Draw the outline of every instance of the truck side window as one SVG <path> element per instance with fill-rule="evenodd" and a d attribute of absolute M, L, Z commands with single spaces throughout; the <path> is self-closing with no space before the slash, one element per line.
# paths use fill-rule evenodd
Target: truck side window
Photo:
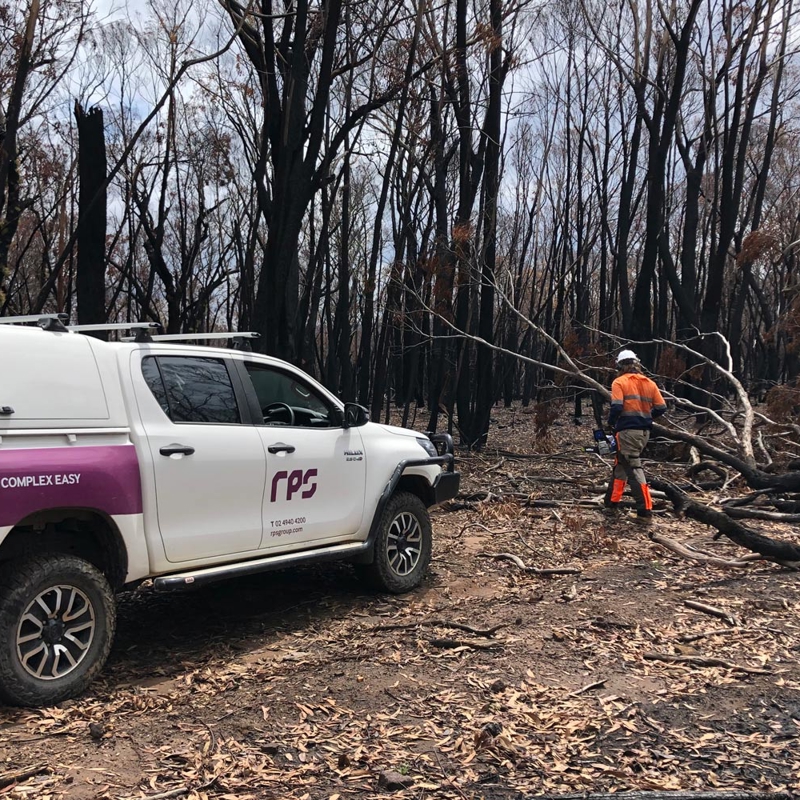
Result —
<path fill-rule="evenodd" d="M 145 380 L 152 393 L 166 415 L 170 416 L 170 411 L 165 387 L 155 359 L 154 357 L 145 357 L 142 361 L 142 372 Z"/>
<path fill-rule="evenodd" d="M 334 424 L 330 414 L 330 405 L 317 395 L 311 387 L 287 373 L 247 361 L 245 365 L 252 382 L 266 425 L 290 425 L 298 427 L 330 427 Z"/>
<path fill-rule="evenodd" d="M 201 357 L 162 356 L 143 358 L 142 369 L 146 382 L 161 406 L 174 423 L 202 423 L 235 424 L 240 422 L 237 400 L 225 363 L 219 359 Z"/>

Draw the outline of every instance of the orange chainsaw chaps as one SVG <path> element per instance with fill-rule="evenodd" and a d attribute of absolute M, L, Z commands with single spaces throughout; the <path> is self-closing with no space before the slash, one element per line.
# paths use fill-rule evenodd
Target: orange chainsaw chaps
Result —
<path fill-rule="evenodd" d="M 619 503 L 623 496 L 625 490 L 626 484 L 625 480 L 618 479 L 614 478 L 610 502 L 613 503 Z"/>

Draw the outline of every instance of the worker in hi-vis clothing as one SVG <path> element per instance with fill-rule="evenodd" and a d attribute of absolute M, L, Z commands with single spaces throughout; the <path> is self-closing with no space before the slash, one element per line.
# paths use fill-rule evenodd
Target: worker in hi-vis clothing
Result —
<path fill-rule="evenodd" d="M 656 383 L 643 374 L 640 360 L 633 351 L 625 349 L 620 352 L 616 359 L 618 374 L 612 385 L 611 394 L 611 405 L 608 423 L 613 430 L 617 445 L 615 464 L 604 500 L 604 506 L 611 510 L 617 509 L 628 481 L 636 504 L 636 520 L 643 524 L 650 524 L 652 520 L 652 500 L 641 463 L 641 455 L 649 439 L 654 418 L 661 416 L 668 409 Z"/>

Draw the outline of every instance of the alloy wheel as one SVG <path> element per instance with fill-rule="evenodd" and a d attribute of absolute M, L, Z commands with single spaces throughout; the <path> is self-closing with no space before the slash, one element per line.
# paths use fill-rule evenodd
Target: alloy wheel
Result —
<path fill-rule="evenodd" d="M 40 680 L 55 680 L 66 676 L 78 667 L 85 657 L 95 636 L 96 624 L 94 609 L 87 595 L 76 587 L 68 585 L 56 585 L 41 591 L 32 601 L 21 616 L 16 635 L 16 647 L 20 664 L 27 673 Z"/>
<path fill-rule="evenodd" d="M 402 512 L 395 517 L 389 528 L 387 540 L 387 554 L 389 563 L 392 569 L 397 575 L 406 576 L 415 569 L 420 560 L 422 552 L 422 530 L 420 524 L 415 515 L 408 512 Z"/>

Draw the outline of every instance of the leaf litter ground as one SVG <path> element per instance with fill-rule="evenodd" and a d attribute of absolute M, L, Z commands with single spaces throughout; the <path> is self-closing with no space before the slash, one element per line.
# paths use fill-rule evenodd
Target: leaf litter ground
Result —
<path fill-rule="evenodd" d="M 589 426 L 554 425 L 547 437 L 534 437 L 532 416 L 498 409 L 489 448 L 479 456 L 460 458 L 463 497 L 434 513 L 435 555 L 424 588 L 406 597 L 385 597 L 364 592 L 347 565 L 327 565 L 274 573 L 180 594 L 157 595 L 146 588 L 121 596 L 116 644 L 103 676 L 83 697 L 43 710 L 0 709 L 0 796 L 7 798 L 307 798 L 311 800 L 362 797 L 506 799 L 585 791 L 743 789 L 800 791 L 800 592 L 797 574 L 761 561 L 734 571 L 683 560 L 648 539 L 647 533 L 628 520 L 607 520 L 595 504 L 610 469 L 598 456 L 581 452 L 591 436 Z M 673 538 L 722 556 L 742 555 L 734 545 L 712 541 L 712 530 L 674 516 L 664 506 L 654 527 Z M 574 567 L 580 573 L 542 577 L 497 554 L 513 554 L 529 568 Z M 646 464 L 653 475 L 680 478 L 681 465 Z M 731 615 L 727 623 L 684 604 L 689 599 Z M 797 542 L 796 530 L 764 522 L 764 531 Z M 706 662 L 653 660 L 653 656 L 706 658 Z"/>

